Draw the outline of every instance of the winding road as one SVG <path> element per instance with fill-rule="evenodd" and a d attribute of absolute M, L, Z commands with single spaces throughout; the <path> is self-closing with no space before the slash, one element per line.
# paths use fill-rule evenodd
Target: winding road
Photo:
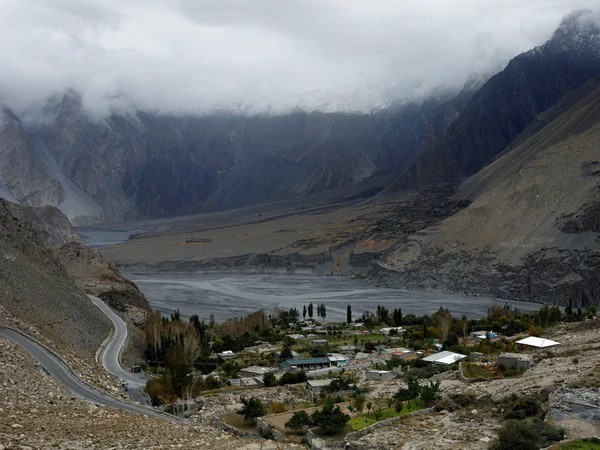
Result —
<path fill-rule="evenodd" d="M 60 356 L 33 338 L 18 330 L 0 324 L 0 336 L 1 336 L 22 347 L 36 360 L 49 375 L 63 383 L 74 394 L 86 401 L 95 404 L 119 409 L 142 415 L 173 420 L 170 416 L 162 414 L 150 408 L 138 404 L 126 403 L 99 391 L 95 388 L 81 380 Z M 102 364 L 108 372 L 128 381 L 130 388 L 129 392 L 132 399 L 142 404 L 147 404 L 147 399 L 139 388 L 145 384 L 145 376 L 125 371 L 119 363 L 119 356 L 127 338 L 127 328 L 125 322 L 98 298 L 89 296 L 91 301 L 105 313 L 111 320 L 116 328 L 103 345 L 100 354 Z"/>
<path fill-rule="evenodd" d="M 119 379 L 127 381 L 129 388 L 128 392 L 131 399 L 141 404 L 147 404 L 147 397 L 139 390 L 146 385 L 147 377 L 143 374 L 135 374 L 129 371 L 124 370 L 120 363 L 120 355 L 125 345 L 128 335 L 128 331 L 126 323 L 107 305 L 100 299 L 93 296 L 87 295 L 91 302 L 96 306 L 112 321 L 114 328 L 113 332 L 101 348 L 99 354 L 99 359 L 106 371 L 118 377 Z"/>
<path fill-rule="evenodd" d="M 27 335 L 17 330 L 4 326 L 0 326 L 0 336 L 1 336 L 24 348 L 43 368 L 49 375 L 63 383 L 71 392 L 84 400 L 94 404 L 116 408 L 142 415 L 164 418 L 163 415 L 149 408 L 134 404 L 122 402 L 112 397 L 97 390 L 90 385 L 82 381 L 62 359 L 54 352 Z"/>

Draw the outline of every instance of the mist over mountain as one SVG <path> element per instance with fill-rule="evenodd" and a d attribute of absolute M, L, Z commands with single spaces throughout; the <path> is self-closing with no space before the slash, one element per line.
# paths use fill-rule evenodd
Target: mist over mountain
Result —
<path fill-rule="evenodd" d="M 495 158 L 541 112 L 551 107 L 566 93 L 578 87 L 600 72 L 600 28 L 596 22 L 587 18 L 585 13 L 575 13 L 564 19 L 549 41 L 512 59 L 505 69 L 493 77 L 471 98 L 455 121 L 433 139 L 423 145 L 418 160 L 408 167 L 393 187 L 399 190 L 410 187 L 451 180 L 457 180 L 473 174 Z"/>
<path fill-rule="evenodd" d="M 0 3 L 0 99 L 25 121 L 37 120 L 48 98 L 72 89 L 80 94 L 83 110 L 94 119 L 143 111 L 159 115 L 206 114 L 222 109 L 244 114 L 283 114 L 294 110 L 334 112 L 368 112 L 403 102 L 419 102 L 431 96 L 441 86 L 457 92 L 470 74 L 495 72 L 503 68 L 512 57 L 548 40 L 564 16 L 577 9 L 598 7 L 595 0 L 508 0 L 492 4 L 468 0 L 430 4 L 415 0 L 399 2 L 380 0 L 367 4 L 357 0 L 300 0 L 292 4 L 269 0 L 253 4 L 236 0 L 218 1 L 89 1 L 67 0 L 49 3 L 43 0 Z"/>

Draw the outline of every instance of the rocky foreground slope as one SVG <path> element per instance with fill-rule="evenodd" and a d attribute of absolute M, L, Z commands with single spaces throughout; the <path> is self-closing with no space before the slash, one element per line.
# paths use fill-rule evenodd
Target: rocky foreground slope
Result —
<path fill-rule="evenodd" d="M 177 423 L 132 414 L 108 408 L 93 406 L 75 397 L 61 384 L 44 373 L 33 359 L 19 347 L 0 338 L 0 395 L 3 400 L 0 406 L 0 449 L 69 449 L 73 450 L 94 449 L 124 449 L 209 448 L 217 450 L 228 450 L 234 448 L 241 450 L 276 450 L 280 448 L 301 448 L 300 446 L 276 444 L 270 441 L 237 438 L 223 431 L 198 423 Z"/>

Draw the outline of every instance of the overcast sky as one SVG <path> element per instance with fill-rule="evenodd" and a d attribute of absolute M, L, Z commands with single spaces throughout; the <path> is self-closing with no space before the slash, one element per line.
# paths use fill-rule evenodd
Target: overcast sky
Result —
<path fill-rule="evenodd" d="M 19 112 L 42 104 L 48 97 L 71 88 L 81 92 L 86 109 L 98 115 L 129 108 L 175 113 L 202 113 L 229 107 L 246 112 L 281 112 L 294 108 L 332 110 L 340 109 L 369 110 L 403 98 L 418 99 L 440 86 L 458 89 L 471 73 L 484 73 L 501 68 L 512 57 L 547 40 L 564 16 L 577 8 L 595 8 L 600 0 L 247 0 L 0 0 L 0 99 Z"/>

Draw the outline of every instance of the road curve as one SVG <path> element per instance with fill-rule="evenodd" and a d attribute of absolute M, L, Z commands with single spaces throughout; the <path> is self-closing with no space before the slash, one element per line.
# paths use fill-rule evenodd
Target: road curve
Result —
<path fill-rule="evenodd" d="M 126 342 L 128 335 L 128 331 L 126 323 L 107 305 L 100 299 L 92 295 L 88 295 L 89 300 L 104 313 L 111 321 L 114 327 L 114 331 L 103 346 L 100 352 L 100 361 L 106 371 L 123 380 L 127 380 L 129 387 L 128 393 L 133 400 L 141 404 L 148 404 L 147 397 L 142 393 L 140 389 L 146 386 L 147 377 L 143 374 L 135 374 L 124 369 L 120 363 L 120 355 Z"/>
<path fill-rule="evenodd" d="M 79 379 L 67 364 L 54 352 L 27 335 L 17 330 L 4 326 L 0 325 L 0 336 L 4 337 L 28 351 L 31 355 L 44 369 L 49 375 L 57 379 L 67 386 L 71 392 L 84 400 L 94 404 L 116 408 L 138 414 L 154 417 L 164 418 L 166 417 L 148 408 L 133 404 L 122 402 L 106 394 L 100 392 L 91 386 Z"/>

